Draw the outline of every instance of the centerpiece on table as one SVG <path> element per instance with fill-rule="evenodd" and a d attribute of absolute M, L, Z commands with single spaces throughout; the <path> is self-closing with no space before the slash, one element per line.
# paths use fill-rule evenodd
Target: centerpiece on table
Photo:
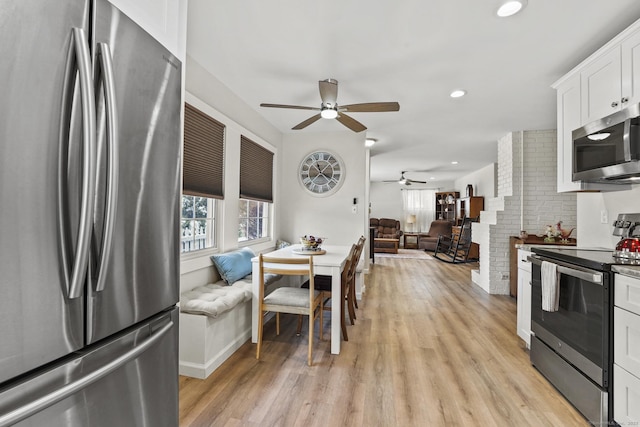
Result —
<path fill-rule="evenodd" d="M 308 251 L 321 251 L 321 244 L 327 239 L 320 237 L 315 237 L 312 235 L 305 235 L 300 238 L 300 242 L 303 250 Z"/>

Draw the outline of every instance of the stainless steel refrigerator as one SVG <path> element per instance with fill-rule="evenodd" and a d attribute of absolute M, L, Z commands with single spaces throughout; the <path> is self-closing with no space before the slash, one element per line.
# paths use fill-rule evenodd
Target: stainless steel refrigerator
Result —
<path fill-rule="evenodd" d="M 175 306 L 179 295 L 179 248 L 181 62 L 107 0 L 0 0 L 0 231 L 0 426 L 174 426 L 178 424 L 177 313 Z"/>

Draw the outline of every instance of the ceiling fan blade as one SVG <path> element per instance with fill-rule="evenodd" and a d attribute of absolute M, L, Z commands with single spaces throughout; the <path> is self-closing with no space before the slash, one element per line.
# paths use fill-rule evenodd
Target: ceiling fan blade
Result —
<path fill-rule="evenodd" d="M 339 107 L 339 111 L 356 112 L 378 112 L 399 111 L 400 107 L 398 102 L 373 102 L 371 103 L 363 103 L 346 105 L 342 105 Z"/>
<path fill-rule="evenodd" d="M 273 104 L 265 103 L 261 103 L 260 105 L 261 107 L 278 108 L 296 109 L 305 110 L 311 110 L 318 111 L 321 109 L 317 107 L 300 106 L 294 105 Z"/>
<path fill-rule="evenodd" d="M 300 123 L 292 128 L 292 130 L 299 130 L 304 128 L 315 122 L 321 118 L 321 114 L 317 114 Z"/>
<path fill-rule="evenodd" d="M 363 124 L 341 112 L 336 118 L 339 122 L 353 131 L 357 133 L 363 131 L 367 129 Z"/>
<path fill-rule="evenodd" d="M 334 79 L 327 79 L 325 80 L 319 81 L 319 90 L 323 105 L 330 107 L 334 107 L 337 101 L 338 81 Z"/>
<path fill-rule="evenodd" d="M 424 181 L 413 180 L 411 179 L 407 179 L 408 182 L 415 183 L 425 184 L 428 182 Z"/>

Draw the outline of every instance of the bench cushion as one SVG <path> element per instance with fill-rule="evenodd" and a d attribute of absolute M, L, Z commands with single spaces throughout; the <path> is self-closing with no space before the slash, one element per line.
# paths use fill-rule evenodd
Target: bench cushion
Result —
<path fill-rule="evenodd" d="M 181 312 L 193 314 L 200 314 L 215 318 L 221 314 L 232 309 L 237 305 L 252 299 L 252 276 L 248 275 L 241 280 L 237 281 L 230 286 L 222 281 L 197 287 L 180 295 L 180 308 Z M 272 274 L 265 275 L 265 284 L 271 284 L 283 276 Z"/>

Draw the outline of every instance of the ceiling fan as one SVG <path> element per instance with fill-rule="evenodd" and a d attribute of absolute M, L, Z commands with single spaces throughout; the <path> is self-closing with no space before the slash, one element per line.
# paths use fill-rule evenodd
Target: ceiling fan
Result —
<path fill-rule="evenodd" d="M 338 81 L 334 79 L 327 79 L 319 81 L 319 91 L 322 102 L 320 107 L 314 107 L 263 103 L 259 105 L 262 107 L 296 109 L 319 111 L 319 113 L 305 120 L 292 128 L 294 130 L 299 130 L 304 128 L 315 122 L 321 118 L 331 119 L 335 119 L 348 128 L 355 132 L 360 132 L 367 129 L 362 123 L 345 114 L 347 112 L 376 112 L 399 111 L 400 106 L 398 102 L 379 102 L 342 105 L 337 104 Z"/>
<path fill-rule="evenodd" d="M 403 171 L 402 170 L 400 179 L 396 180 L 382 181 L 385 182 L 396 182 L 400 185 L 404 185 L 406 186 L 410 185 L 414 183 L 426 184 L 428 182 L 424 181 L 414 180 L 407 178 L 404 176 L 405 172 L 409 172 L 407 171 Z"/>

